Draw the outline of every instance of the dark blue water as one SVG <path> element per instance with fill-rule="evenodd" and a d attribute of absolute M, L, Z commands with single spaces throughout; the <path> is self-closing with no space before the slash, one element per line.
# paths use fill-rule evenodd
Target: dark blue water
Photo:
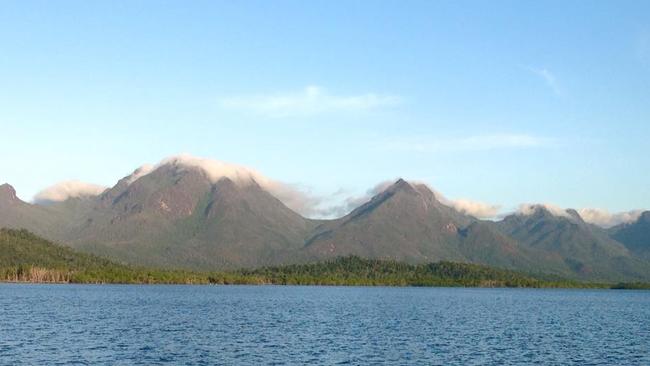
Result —
<path fill-rule="evenodd" d="M 277 364 L 504 365 L 513 364 L 650 365 L 650 291 L 401 288 L 280 287 L 220 286 L 101 286 L 79 285 L 6 285 L 0 285 L 0 365 L 93 364 L 152 365 L 156 364 L 239 365 Z"/>

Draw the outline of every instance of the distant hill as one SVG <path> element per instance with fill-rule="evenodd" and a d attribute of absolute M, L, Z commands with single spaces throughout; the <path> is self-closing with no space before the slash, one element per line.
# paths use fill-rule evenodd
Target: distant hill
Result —
<path fill-rule="evenodd" d="M 416 262 L 429 261 L 438 259 L 453 260 L 463 260 L 464 256 L 460 250 L 458 230 L 474 220 L 438 202 L 433 192 L 423 185 L 413 185 L 400 179 L 370 200 L 342 218 L 321 223 L 308 238 L 304 250 L 313 258 L 327 258 L 350 255 L 355 255 L 370 258 L 386 258 Z"/>
<path fill-rule="evenodd" d="M 0 187 L 0 228 L 4 227 L 11 228 L 27 228 L 34 232 L 47 236 L 51 236 L 58 231 L 57 229 L 62 223 L 62 218 L 57 215 L 55 211 L 43 206 L 29 204 L 19 199 L 16 195 L 15 189 L 10 184 L 2 184 Z"/>
<path fill-rule="evenodd" d="M 136 171 L 97 196 L 87 196 L 46 204 L 34 204 L 20 201 L 12 187 L 7 184 L 0 186 L 0 227 L 23 228 L 81 251 L 107 257 L 117 262 L 140 266 L 206 271 L 217 271 L 315 262 L 353 255 L 369 259 L 392 260 L 414 264 L 447 261 L 480 264 L 540 274 L 545 273 L 582 280 L 615 281 L 650 281 L 650 258 L 648 254 L 647 213 L 636 223 L 621 226 L 608 231 L 584 222 L 575 210 L 552 212 L 540 205 L 511 215 L 498 222 L 481 220 L 458 211 L 442 202 L 428 186 L 399 179 L 345 216 L 330 220 L 307 219 L 290 209 L 272 193 L 272 182 L 254 172 L 242 168 L 218 165 L 216 170 L 172 158 L 146 171 Z"/>
<path fill-rule="evenodd" d="M 57 245 L 25 230 L 0 229 L 0 281 L 26 282 L 85 283 L 196 283 L 207 282 L 204 277 L 181 271 L 167 271 L 140 269 L 117 263 L 94 255 L 78 252 L 68 247 Z"/>
<path fill-rule="evenodd" d="M 92 255 L 77 252 L 69 248 L 57 245 L 24 230 L 0 229 L 0 281 L 47 283 L 47 282 L 66 283 L 185 284 L 274 284 L 278 285 L 415 286 L 514 287 L 616 288 L 639 289 L 650 289 L 650 284 L 639 282 L 629 283 L 581 282 L 548 275 L 532 275 L 514 271 L 467 263 L 441 262 L 416 265 L 389 260 L 366 259 L 354 256 L 340 257 L 317 263 L 265 267 L 257 269 L 222 272 L 197 272 L 144 268 L 120 264 Z"/>
<path fill-rule="evenodd" d="M 546 272 L 586 279 L 644 279 L 649 275 L 648 263 L 629 252 L 625 246 L 609 237 L 604 230 L 585 223 L 575 211 L 569 209 L 562 215 L 552 213 L 542 206 L 535 206 L 532 212 L 526 215 L 514 214 L 495 224 L 501 232 L 517 241 L 520 247 L 524 247 L 535 253 L 536 267 Z"/>
<path fill-rule="evenodd" d="M 445 260 L 450 261 L 476 263 L 512 268 L 531 270 L 535 269 L 531 255 L 515 241 L 501 233 L 491 224 L 463 214 L 440 202 L 429 188 L 420 184 L 412 184 L 400 179 L 370 200 L 342 218 L 321 223 L 307 241 L 303 250 L 313 260 L 351 255 L 367 258 L 389 259 L 414 263 Z"/>
<path fill-rule="evenodd" d="M 340 257 L 327 262 L 224 272 L 193 272 L 138 268 L 120 264 L 92 255 L 77 252 L 69 248 L 54 244 L 24 230 L 0 229 L 0 281 L 48 283 L 169 283 L 192 284 L 247 284 L 316 285 L 423 286 L 513 287 L 611 287 L 606 284 L 583 283 L 556 278 L 539 278 L 517 272 L 477 265 L 447 262 L 414 265 L 392 261 L 362 259 L 358 257 Z M 648 286 L 643 284 L 618 285 L 639 288 Z"/>
<path fill-rule="evenodd" d="M 614 227 L 609 230 L 612 238 L 624 244 L 630 251 L 643 258 L 650 260 L 650 211 L 644 211 L 635 222 L 619 225 Z"/>

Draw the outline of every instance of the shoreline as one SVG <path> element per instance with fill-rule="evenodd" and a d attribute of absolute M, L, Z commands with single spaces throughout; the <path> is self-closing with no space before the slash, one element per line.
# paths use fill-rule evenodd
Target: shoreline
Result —
<path fill-rule="evenodd" d="M 376 284 L 350 284 L 316 283 L 256 283 L 252 282 L 230 283 L 209 283 L 199 282 L 195 283 L 179 282 L 63 282 L 41 281 L 6 281 L 2 280 L 0 285 L 76 285 L 111 286 L 115 285 L 122 286 L 222 286 L 226 287 L 233 286 L 254 286 L 258 287 L 272 286 L 295 287 L 348 287 L 352 288 L 356 287 L 379 288 L 454 288 L 477 289 L 533 289 L 544 290 L 553 289 L 578 290 L 650 290 L 650 284 L 620 283 L 615 284 L 595 283 L 586 284 L 585 286 L 478 286 L 454 285 L 408 285 Z"/>

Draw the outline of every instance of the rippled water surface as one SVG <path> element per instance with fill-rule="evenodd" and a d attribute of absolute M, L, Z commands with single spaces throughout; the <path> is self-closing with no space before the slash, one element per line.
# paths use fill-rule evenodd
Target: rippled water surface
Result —
<path fill-rule="evenodd" d="M 650 291 L 405 288 L 233 286 L 103 286 L 81 285 L 22 285 L 0 284 L 0 365 L 38 364 L 141 364 L 253 365 L 264 364 L 424 364 L 491 365 L 517 364 L 650 365 Z"/>

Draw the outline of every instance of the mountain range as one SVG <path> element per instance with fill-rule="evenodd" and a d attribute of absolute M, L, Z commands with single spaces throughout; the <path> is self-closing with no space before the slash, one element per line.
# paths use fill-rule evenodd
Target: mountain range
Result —
<path fill-rule="evenodd" d="M 238 169 L 211 169 L 179 159 L 169 159 L 151 169 L 135 171 L 98 195 L 86 195 L 53 202 L 29 203 L 18 198 L 13 187 L 7 184 L 0 186 L 0 227 L 25 228 L 47 238 L 83 251 L 111 258 L 129 264 L 201 270 L 235 269 L 317 261 L 348 255 L 377 259 L 392 259 L 412 263 L 423 263 L 443 260 L 482 264 L 535 273 L 557 275 L 584 280 L 629 281 L 650 281 L 650 212 L 643 213 L 637 221 L 606 229 L 586 223 L 575 210 L 556 211 L 542 205 L 532 205 L 499 221 L 480 220 L 448 205 L 426 185 L 399 179 L 343 217 L 325 220 L 305 218 L 288 207 L 279 199 L 269 180 L 251 171 Z"/>

